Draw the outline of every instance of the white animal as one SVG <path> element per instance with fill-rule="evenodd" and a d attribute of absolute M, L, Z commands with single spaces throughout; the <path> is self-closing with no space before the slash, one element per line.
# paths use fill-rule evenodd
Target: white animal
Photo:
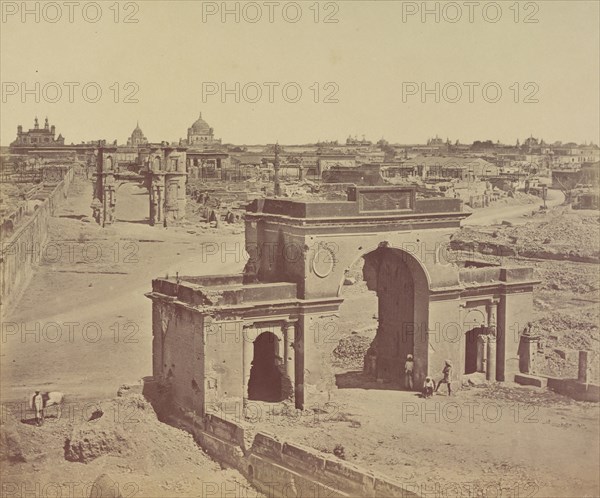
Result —
<path fill-rule="evenodd" d="M 40 392 L 43 401 L 42 408 L 44 409 L 48 407 L 56 405 L 60 406 L 64 403 L 65 397 L 63 393 L 56 391 L 50 392 Z M 28 398 L 28 403 L 29 409 L 36 410 L 33 401 L 35 396 L 35 392 L 30 394 Z"/>

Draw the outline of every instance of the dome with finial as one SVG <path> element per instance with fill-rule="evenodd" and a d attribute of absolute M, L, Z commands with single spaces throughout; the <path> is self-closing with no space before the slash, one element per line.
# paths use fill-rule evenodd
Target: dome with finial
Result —
<path fill-rule="evenodd" d="M 203 120 L 202 117 L 201 113 L 199 113 L 199 118 L 192 124 L 191 129 L 195 134 L 200 134 L 205 133 L 207 134 L 211 132 L 211 129 L 207 122 Z"/>
<path fill-rule="evenodd" d="M 147 140 L 143 132 L 139 126 L 139 120 L 136 124 L 136 128 L 133 131 L 129 139 L 128 140 L 128 145 L 139 145 L 147 143 Z"/>
<path fill-rule="evenodd" d="M 143 132 L 139 126 L 139 122 L 137 122 L 136 127 L 133 131 L 131 136 L 134 137 L 139 138 L 143 138 L 144 136 Z"/>

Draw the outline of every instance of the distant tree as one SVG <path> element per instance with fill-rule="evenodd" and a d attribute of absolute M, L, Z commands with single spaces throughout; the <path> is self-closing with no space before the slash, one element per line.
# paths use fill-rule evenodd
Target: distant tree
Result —
<path fill-rule="evenodd" d="M 476 140 L 478 141 L 474 141 L 471 147 L 472 150 L 481 150 L 494 147 L 494 142 L 491 140 L 482 141 Z"/>

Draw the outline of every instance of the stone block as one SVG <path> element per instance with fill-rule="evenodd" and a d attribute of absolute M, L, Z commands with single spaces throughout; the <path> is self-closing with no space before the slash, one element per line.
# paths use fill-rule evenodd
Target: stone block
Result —
<path fill-rule="evenodd" d="M 515 374 L 514 381 L 519 384 L 524 385 L 528 385 L 538 387 L 547 387 L 548 379 L 528 374 Z"/>
<path fill-rule="evenodd" d="M 296 444 L 284 443 L 282 451 L 284 462 L 290 465 L 295 466 L 307 472 L 322 472 L 325 467 L 325 459 L 319 455 L 317 451 L 310 448 L 300 446 Z"/>
<path fill-rule="evenodd" d="M 274 436 L 263 432 L 260 432 L 255 435 L 251 450 L 251 451 L 261 455 L 266 456 L 275 460 L 280 460 L 282 451 L 283 444 Z"/>

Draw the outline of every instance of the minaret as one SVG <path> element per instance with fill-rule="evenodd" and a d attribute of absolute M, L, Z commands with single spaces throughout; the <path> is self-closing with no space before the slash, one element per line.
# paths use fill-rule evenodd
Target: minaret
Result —
<path fill-rule="evenodd" d="M 34 125 L 34 129 L 39 129 L 39 125 L 37 115 L 35 118 Z"/>
<path fill-rule="evenodd" d="M 47 130 L 49 129 L 49 124 L 48 119 L 46 116 L 45 121 L 44 129 Z"/>

